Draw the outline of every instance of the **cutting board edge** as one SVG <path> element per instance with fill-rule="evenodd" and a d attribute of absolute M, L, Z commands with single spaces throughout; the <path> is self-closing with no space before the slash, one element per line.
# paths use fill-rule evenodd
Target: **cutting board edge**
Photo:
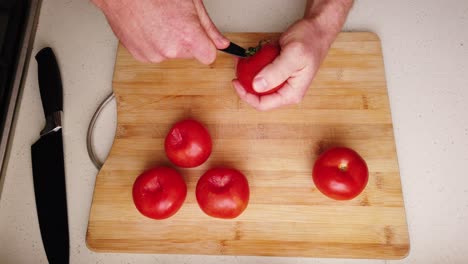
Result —
<path fill-rule="evenodd" d="M 190 251 L 184 250 L 168 252 L 161 250 L 161 252 L 152 249 L 146 250 L 129 250 L 117 248 L 105 247 L 99 247 L 94 244 L 98 243 L 99 239 L 92 239 L 86 234 L 86 245 L 89 250 L 98 253 L 117 253 L 140 254 L 151 254 L 174 255 L 187 255 L 210 256 L 250 256 L 271 257 L 312 258 L 333 258 L 356 259 L 365 259 L 388 260 L 401 260 L 407 258 L 411 252 L 411 248 L 410 244 L 397 244 L 392 246 L 398 251 L 398 253 L 378 254 L 370 254 L 366 256 L 362 255 L 358 256 L 347 251 L 348 254 L 336 254 L 337 251 L 327 254 L 314 253 L 308 254 L 284 254 L 284 251 L 280 254 L 260 254 L 256 252 L 237 254 L 218 252 L 211 251 L 211 252 Z M 300 251 L 304 253 L 306 251 Z"/>
<path fill-rule="evenodd" d="M 156 253 L 153 251 L 128 251 L 108 249 L 100 249 L 94 244 L 100 239 L 94 239 L 90 238 L 89 233 L 89 224 L 91 221 L 91 207 L 90 210 L 90 216 L 88 221 L 88 225 L 86 237 L 86 244 L 89 249 L 95 252 L 107 252 L 152 253 Z M 377 259 L 404 259 L 409 255 L 411 247 L 410 244 L 408 224 L 406 214 L 406 207 L 404 206 L 405 213 L 404 218 L 406 223 L 408 236 L 408 241 L 406 249 L 401 255 L 387 255 L 380 257 L 371 257 Z M 338 38 L 346 38 L 347 35 L 351 35 L 359 33 L 364 38 L 370 41 L 378 41 L 381 45 L 379 36 L 375 33 L 371 32 L 366 32 L 341 32 Z M 334 255 L 304 255 L 304 257 L 308 257 L 333 258 L 338 256 L 335 253 Z M 115 144 L 118 139 L 114 138 L 111 149 L 109 157 L 111 157 Z M 100 173 L 105 170 L 105 165 L 108 159 L 107 159 L 103 166 L 98 172 L 96 177 L 99 177 Z M 216 253 L 210 254 L 197 254 L 197 251 L 189 254 L 200 255 L 221 255 Z M 342 257 L 360 259 L 365 259 L 361 257 L 349 256 L 339 256 L 338 257 Z M 252 35 L 259 34 L 265 34 L 265 32 L 251 32 L 246 34 Z M 124 49 L 123 45 L 119 42 L 118 51 L 116 52 L 120 52 L 120 49 Z M 164 252 L 156 254 L 182 254 L 180 253 L 173 253 Z M 93 191 L 93 199 L 92 206 L 94 202 L 96 186 Z M 225 35 L 236 34 L 241 32 L 229 32 Z M 277 35 L 281 33 L 274 32 L 272 33 L 266 33 L 268 34 Z M 274 255 L 275 256 L 288 256 L 284 254 Z M 244 256 L 253 256 L 259 254 L 253 254 L 251 255 L 247 254 Z M 401 177 L 398 165 L 398 173 L 400 176 L 401 181 Z M 114 76 L 117 69 L 114 67 Z M 388 91 L 387 85 L 385 88 L 388 94 Z M 301 255 L 295 255 L 295 257 L 301 257 Z M 404 202 L 404 195 L 401 196 Z M 220 254 L 223 255 L 233 255 L 231 254 Z M 384 75 L 385 81 L 386 83 L 386 75 Z M 394 142 L 395 148 L 396 150 L 396 142 Z M 117 125 L 118 123 L 118 114 L 117 116 Z M 398 154 L 396 159 L 398 163 Z M 259 255 L 262 256 L 270 256 L 268 255 Z M 114 88 L 114 80 L 113 82 L 113 90 Z M 118 102 L 118 98 L 116 98 L 117 104 Z M 392 127 L 393 125 L 393 117 L 392 119 Z M 383 54 L 381 54 L 382 58 L 383 61 Z M 116 58 L 116 65 L 117 63 L 117 56 Z M 393 138 L 394 136 L 394 130 L 393 132 Z"/>
<path fill-rule="evenodd" d="M 358 30 L 360 31 L 341 31 L 338 35 L 335 41 L 341 41 L 345 40 L 350 39 L 349 36 L 353 36 L 352 41 L 356 41 L 356 37 L 358 37 L 358 40 L 365 41 L 376 41 L 381 42 L 381 40 L 379 36 L 376 32 L 372 31 L 362 31 Z M 232 37 L 238 37 L 238 34 L 241 34 L 249 36 L 264 35 L 279 36 L 283 33 L 281 32 L 263 32 L 259 31 L 249 32 L 239 32 L 225 31 L 227 32 L 222 32 L 225 36 L 229 38 Z"/>

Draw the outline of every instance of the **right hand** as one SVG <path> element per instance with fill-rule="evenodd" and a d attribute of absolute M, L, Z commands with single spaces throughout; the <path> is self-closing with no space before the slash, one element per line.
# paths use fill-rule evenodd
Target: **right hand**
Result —
<path fill-rule="evenodd" d="M 203 64 L 210 64 L 216 59 L 216 50 L 226 48 L 229 44 L 229 40 L 222 35 L 211 20 L 201 0 L 92 0 L 104 12 L 111 27 L 115 34 L 135 59 L 144 62 L 157 63 L 167 59 L 178 58 L 195 58 Z"/>

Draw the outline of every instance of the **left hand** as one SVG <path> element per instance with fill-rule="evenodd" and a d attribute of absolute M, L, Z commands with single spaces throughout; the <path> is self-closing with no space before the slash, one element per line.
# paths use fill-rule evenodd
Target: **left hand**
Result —
<path fill-rule="evenodd" d="M 240 98 L 258 110 L 264 111 L 280 107 L 281 106 L 300 103 L 305 95 L 321 63 L 325 57 L 331 44 L 328 38 L 323 38 L 323 33 L 320 28 L 313 20 L 301 19 L 294 24 L 280 36 L 279 43 L 281 49 L 281 53 L 273 62 L 260 71 L 254 79 L 253 84 L 253 88 L 258 92 L 262 92 L 267 91 L 285 82 L 284 86 L 276 92 L 269 95 L 259 96 L 246 92 L 237 79 L 233 80 L 233 85 Z"/>

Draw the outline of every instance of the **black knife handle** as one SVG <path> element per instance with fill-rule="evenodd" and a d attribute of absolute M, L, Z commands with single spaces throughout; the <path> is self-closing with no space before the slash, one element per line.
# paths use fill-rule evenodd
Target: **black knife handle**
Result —
<path fill-rule="evenodd" d="M 55 112 L 63 110 L 63 97 L 61 76 L 55 55 L 50 47 L 46 47 L 39 51 L 35 57 L 38 64 L 38 76 L 40 93 L 43 107 L 44 111 L 46 117 Z"/>
<path fill-rule="evenodd" d="M 238 45 L 232 42 L 230 42 L 230 44 L 227 48 L 223 49 L 221 49 L 219 50 L 230 54 L 233 55 L 241 57 L 246 57 L 247 55 L 246 50 Z"/>

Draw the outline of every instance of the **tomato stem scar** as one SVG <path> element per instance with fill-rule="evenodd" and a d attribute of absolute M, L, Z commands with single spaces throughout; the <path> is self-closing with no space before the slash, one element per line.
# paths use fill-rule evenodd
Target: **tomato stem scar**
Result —
<path fill-rule="evenodd" d="M 341 171 L 343 172 L 347 170 L 347 164 L 343 163 L 342 162 L 339 166 L 340 171 Z"/>

